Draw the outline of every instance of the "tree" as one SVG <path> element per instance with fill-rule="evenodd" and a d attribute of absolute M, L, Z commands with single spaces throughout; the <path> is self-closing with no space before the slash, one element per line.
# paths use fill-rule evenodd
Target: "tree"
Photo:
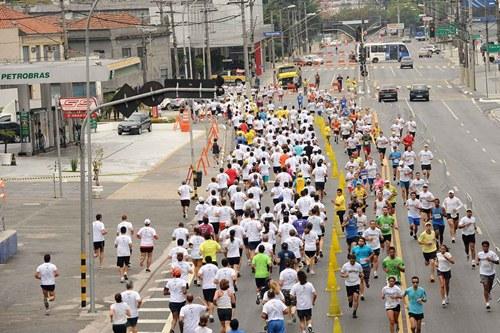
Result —
<path fill-rule="evenodd" d="M 1 141 L 4 145 L 4 153 L 7 153 L 7 148 L 8 144 L 13 142 L 15 141 L 16 133 L 15 131 L 8 129 L 4 129 L 0 130 L 0 143 Z"/>

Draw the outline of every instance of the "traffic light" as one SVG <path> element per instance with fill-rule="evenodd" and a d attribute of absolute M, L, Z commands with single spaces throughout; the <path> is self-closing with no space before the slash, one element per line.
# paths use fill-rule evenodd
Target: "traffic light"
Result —
<path fill-rule="evenodd" d="M 434 23 L 431 23 L 429 27 L 429 37 L 431 38 L 435 38 L 435 27 Z"/>
<path fill-rule="evenodd" d="M 224 95 L 225 91 L 223 87 L 222 87 L 224 83 L 224 79 L 221 75 L 217 75 L 216 80 L 216 94 L 217 96 L 221 96 Z"/>
<path fill-rule="evenodd" d="M 361 64 L 360 67 L 360 73 L 362 77 L 364 77 L 368 76 L 368 73 L 367 68 L 365 64 Z"/>
<path fill-rule="evenodd" d="M 359 57 L 359 63 L 364 64 L 366 63 L 366 58 L 367 54 L 366 47 L 362 46 L 360 46 Z"/>

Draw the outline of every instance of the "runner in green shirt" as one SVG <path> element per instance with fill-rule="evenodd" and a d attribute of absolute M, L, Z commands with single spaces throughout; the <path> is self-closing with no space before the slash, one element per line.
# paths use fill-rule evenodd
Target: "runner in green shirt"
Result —
<path fill-rule="evenodd" d="M 393 229 L 398 229 L 398 226 L 393 216 L 389 214 L 389 208 L 384 206 L 383 211 L 383 215 L 380 215 L 376 220 L 379 227 L 384 238 L 384 241 L 382 245 L 386 250 L 387 255 L 388 253 L 388 249 L 391 243 L 392 239 L 392 235 Z"/>
<path fill-rule="evenodd" d="M 384 259 L 382 264 L 383 268 L 386 273 L 386 277 L 388 278 L 392 276 L 396 278 L 397 282 L 400 282 L 400 278 L 401 272 L 405 272 L 405 266 L 404 262 L 400 257 L 396 257 L 396 252 L 395 248 L 391 246 L 390 248 L 389 246 L 389 256 Z"/>
<path fill-rule="evenodd" d="M 267 281 L 269 278 L 272 267 L 272 261 L 270 257 L 264 253 L 265 249 L 264 245 L 260 245 L 258 248 L 258 254 L 255 255 L 252 260 L 252 269 L 255 274 L 255 279 L 257 291 L 257 298 L 256 303 L 260 304 L 261 297 L 260 290 L 266 287 Z"/>

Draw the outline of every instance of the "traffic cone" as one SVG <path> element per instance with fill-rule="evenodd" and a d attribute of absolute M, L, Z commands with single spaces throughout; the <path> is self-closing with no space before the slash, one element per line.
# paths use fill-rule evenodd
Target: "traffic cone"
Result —
<path fill-rule="evenodd" d="M 342 330 L 339 318 L 337 317 L 334 318 L 333 333 L 342 333 Z"/>
<path fill-rule="evenodd" d="M 340 172 L 339 177 L 339 188 L 344 189 L 345 189 L 346 185 L 346 183 L 345 176 L 343 172 Z"/>
<path fill-rule="evenodd" d="M 343 238 L 344 236 L 341 225 L 340 221 L 337 215 L 335 215 L 334 220 L 334 232 L 338 238 Z M 340 247 L 340 243 L 338 247 L 339 249 Z"/>
<path fill-rule="evenodd" d="M 337 271 L 339 270 L 339 266 L 337 261 L 336 254 L 332 246 L 330 247 L 329 264 L 329 270 Z"/>
<path fill-rule="evenodd" d="M 334 269 L 330 267 L 328 271 L 328 275 L 326 291 L 332 291 L 330 292 L 339 291 L 340 289 L 340 287 L 339 287 L 337 282 L 335 270 Z"/>
<path fill-rule="evenodd" d="M 331 251 L 334 253 L 338 253 L 342 252 L 342 251 L 339 240 L 338 234 L 336 230 L 333 230 L 332 233 L 331 247 Z"/>
<path fill-rule="evenodd" d="M 338 317 L 342 316 L 342 314 L 340 304 L 338 297 L 337 292 L 333 291 L 330 294 L 329 308 L 327 314 L 327 316 L 332 317 Z"/>

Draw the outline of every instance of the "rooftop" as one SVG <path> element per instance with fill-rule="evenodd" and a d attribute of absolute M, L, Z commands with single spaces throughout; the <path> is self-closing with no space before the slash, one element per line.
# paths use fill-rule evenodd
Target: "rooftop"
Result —
<path fill-rule="evenodd" d="M 40 19 L 35 16 L 28 15 L 18 11 L 12 9 L 4 5 L 0 5 L 0 29 L 6 29 L 17 28 L 25 34 L 54 34 L 62 32 L 59 27 L 48 22 Z"/>
<path fill-rule="evenodd" d="M 101 30 L 116 29 L 133 27 L 137 26 L 141 24 L 141 20 L 134 16 L 126 13 L 97 13 L 92 16 L 90 23 L 90 30 Z M 87 23 L 87 18 L 83 18 L 68 22 L 68 30 L 85 30 Z"/>

